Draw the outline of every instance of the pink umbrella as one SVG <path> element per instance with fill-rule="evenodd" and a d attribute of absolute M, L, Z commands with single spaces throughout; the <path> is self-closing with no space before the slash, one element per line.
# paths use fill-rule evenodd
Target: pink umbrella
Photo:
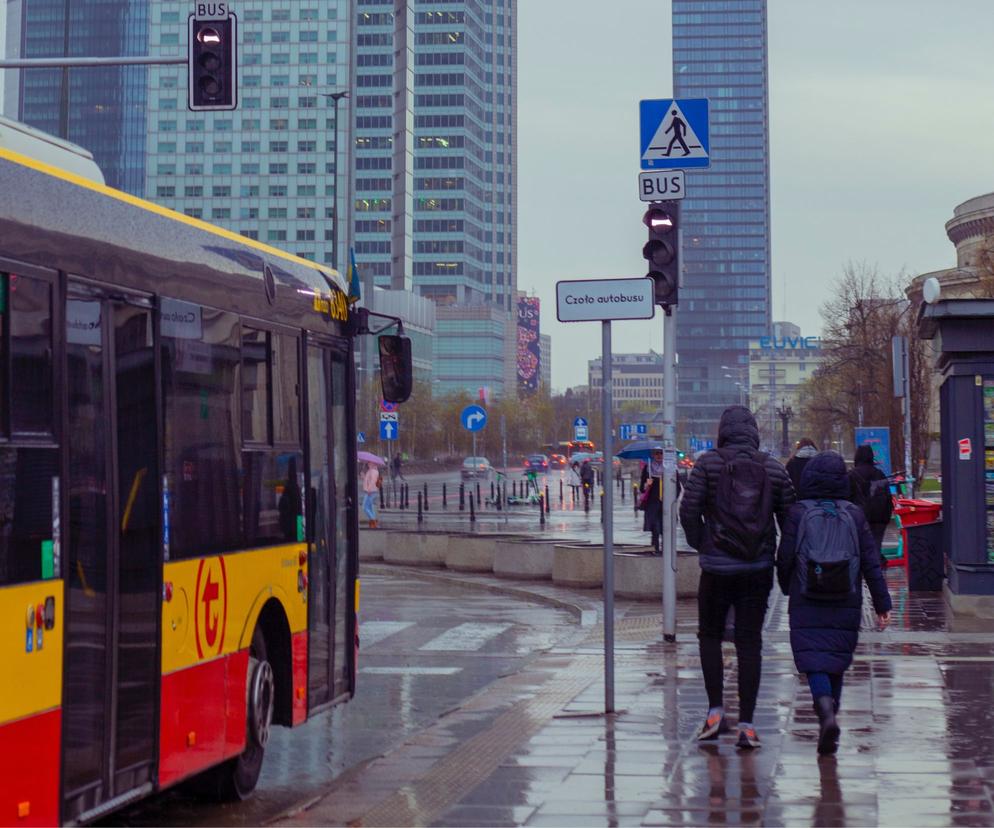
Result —
<path fill-rule="evenodd" d="M 369 462 L 381 466 L 387 465 L 384 459 L 376 455 L 366 451 L 359 451 L 357 457 L 360 462 Z"/>

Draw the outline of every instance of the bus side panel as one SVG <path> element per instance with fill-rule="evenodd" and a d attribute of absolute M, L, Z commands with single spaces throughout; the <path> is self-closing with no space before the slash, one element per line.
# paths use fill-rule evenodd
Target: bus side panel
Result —
<path fill-rule="evenodd" d="M 304 722 L 307 718 L 307 695 L 308 677 L 307 673 L 308 663 L 308 633 L 304 631 L 292 635 L 292 671 L 293 691 L 292 724 L 296 726 Z"/>
<path fill-rule="evenodd" d="M 61 715 L 64 601 L 62 580 L 49 580 L 2 588 L 0 592 L 0 629 L 7 631 L 0 639 L 0 661 L 5 667 L 0 673 L 0 825 L 27 824 L 55 824 L 59 820 Z M 48 621 L 44 618 L 46 602 L 51 608 Z M 19 809 L 27 813 L 26 817 L 18 818 Z"/>
<path fill-rule="evenodd" d="M 0 825 L 55 825 L 59 823 L 60 773 L 59 748 L 61 728 L 61 710 L 58 709 L 0 726 Z"/>
<path fill-rule="evenodd" d="M 159 783 L 163 788 L 242 752 L 245 746 L 246 732 L 246 694 L 245 682 L 248 665 L 248 650 L 163 676 L 162 689 Z"/>

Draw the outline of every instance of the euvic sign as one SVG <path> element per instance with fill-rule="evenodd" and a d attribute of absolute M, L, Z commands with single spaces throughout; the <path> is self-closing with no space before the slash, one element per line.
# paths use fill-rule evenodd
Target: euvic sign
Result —
<path fill-rule="evenodd" d="M 765 350 L 816 350 L 820 348 L 820 338 L 815 336 L 801 337 L 781 337 L 765 336 L 759 338 L 759 348 Z"/>

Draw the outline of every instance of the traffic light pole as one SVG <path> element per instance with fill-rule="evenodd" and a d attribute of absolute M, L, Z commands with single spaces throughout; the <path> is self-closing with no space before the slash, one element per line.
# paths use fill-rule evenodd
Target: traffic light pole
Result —
<path fill-rule="evenodd" d="M 663 432 L 664 459 L 663 498 L 663 575 L 662 580 L 663 636 L 665 642 L 676 642 L 676 515 L 677 491 L 676 486 L 677 462 L 675 434 L 676 358 L 676 328 L 677 310 L 675 305 L 665 309 L 664 323 Z M 682 241 L 682 232 L 678 231 L 678 246 Z"/>

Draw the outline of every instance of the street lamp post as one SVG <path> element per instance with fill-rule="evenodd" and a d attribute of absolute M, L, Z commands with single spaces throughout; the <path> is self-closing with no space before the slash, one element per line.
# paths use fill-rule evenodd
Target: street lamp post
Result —
<path fill-rule="evenodd" d="M 738 372 L 738 380 L 735 384 L 739 389 L 740 405 L 746 406 L 746 402 L 748 367 L 739 365 L 733 366 L 722 365 L 721 369 L 725 371 L 734 371 Z M 731 374 L 725 374 L 724 378 L 735 379 Z"/>
<path fill-rule="evenodd" d="M 333 102 L 334 125 L 332 142 L 334 192 L 332 238 L 332 264 L 337 270 L 339 264 L 337 256 L 338 246 L 338 225 L 339 217 L 338 212 L 339 190 L 338 186 L 339 178 L 338 173 L 339 167 L 337 151 L 338 147 L 338 128 L 339 124 L 338 113 L 338 106 L 341 99 L 349 96 L 348 90 L 329 93 L 322 93 L 323 97 L 330 98 Z"/>
<path fill-rule="evenodd" d="M 788 422 L 795 415 L 791 406 L 787 405 L 785 399 L 782 399 L 781 406 L 775 409 L 777 416 L 781 419 L 782 425 L 782 456 L 787 457 L 790 453 L 789 430 Z"/>

